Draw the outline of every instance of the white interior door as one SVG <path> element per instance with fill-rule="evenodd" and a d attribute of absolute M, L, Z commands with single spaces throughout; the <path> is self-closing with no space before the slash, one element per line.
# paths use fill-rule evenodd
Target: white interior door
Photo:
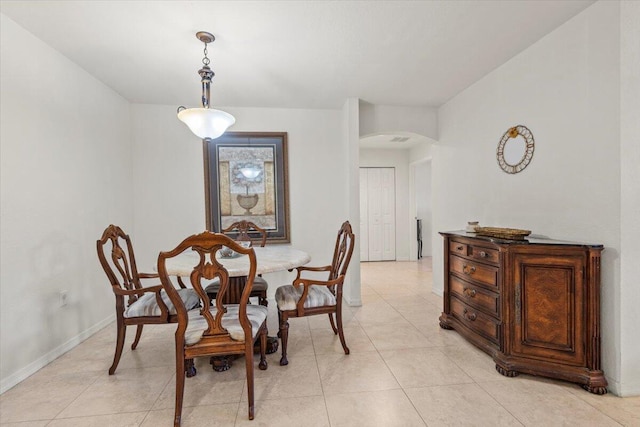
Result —
<path fill-rule="evenodd" d="M 383 250 L 383 239 L 384 235 L 382 223 L 382 195 L 380 190 L 381 182 L 381 173 L 379 168 L 368 168 L 368 203 L 369 257 L 369 261 L 379 261 L 383 260 L 382 254 Z"/>
<path fill-rule="evenodd" d="M 361 235 L 361 261 L 376 261 L 395 260 L 395 168 L 360 168 L 360 181 L 361 191 L 360 195 Z"/>
<path fill-rule="evenodd" d="M 396 256 L 395 251 L 395 177 L 395 168 L 380 168 L 380 185 L 379 189 L 381 197 L 380 212 L 381 210 L 382 246 L 382 260 L 395 260 Z"/>

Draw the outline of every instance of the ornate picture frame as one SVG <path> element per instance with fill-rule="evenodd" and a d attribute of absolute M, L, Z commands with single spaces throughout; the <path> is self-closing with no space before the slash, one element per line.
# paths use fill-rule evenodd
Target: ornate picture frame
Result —
<path fill-rule="evenodd" d="M 219 232 L 237 221 L 247 220 L 268 231 L 267 241 L 273 243 L 290 243 L 288 191 L 287 132 L 228 132 L 214 140 L 204 141 L 204 150 L 206 223 L 209 230 Z"/>

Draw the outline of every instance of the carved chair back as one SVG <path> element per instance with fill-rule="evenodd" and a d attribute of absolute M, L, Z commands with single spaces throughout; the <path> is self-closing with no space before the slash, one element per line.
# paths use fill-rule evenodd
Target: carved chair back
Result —
<path fill-rule="evenodd" d="M 176 308 L 178 320 L 178 327 L 175 338 L 184 344 L 184 334 L 189 322 L 189 317 L 186 309 L 177 291 L 171 283 L 167 272 L 166 261 L 188 251 L 192 251 L 198 254 L 198 264 L 194 266 L 189 279 L 192 287 L 200 298 L 201 304 L 200 314 L 206 321 L 208 325 L 202 339 L 197 345 L 205 345 L 209 342 L 218 344 L 225 340 L 232 342 L 228 332 L 222 325 L 222 317 L 227 311 L 224 304 L 226 294 L 229 290 L 229 273 L 216 258 L 216 254 L 224 246 L 244 255 L 248 255 L 250 267 L 245 286 L 242 292 L 239 303 L 239 320 L 245 335 L 245 342 L 252 342 L 252 327 L 247 315 L 247 305 L 256 273 L 256 258 L 253 248 L 244 248 L 229 237 L 222 234 L 206 231 L 200 234 L 188 237 L 173 250 L 168 252 L 160 252 L 158 259 L 158 271 L 163 287 Z M 218 296 L 215 300 L 215 310 L 209 309 L 211 301 L 204 289 L 209 282 L 214 279 L 218 279 L 220 284 Z"/>
<path fill-rule="evenodd" d="M 130 238 L 121 228 L 112 224 L 107 227 L 103 233 L 102 237 L 97 241 L 97 251 L 100 262 L 108 278 L 117 298 L 123 299 L 121 295 L 116 291 L 120 290 L 125 290 L 130 291 L 142 288 L 140 281 L 135 259 L 133 248 Z M 127 305 L 133 304 L 139 297 L 134 294 L 130 294 L 127 301 Z"/>
<path fill-rule="evenodd" d="M 221 231 L 226 234 L 231 233 L 238 233 L 234 234 L 235 240 L 240 241 L 258 241 L 258 239 L 253 238 L 250 234 L 251 233 L 260 235 L 259 239 L 260 245 L 262 247 L 266 246 L 266 241 L 268 234 L 266 230 L 249 221 L 243 220 L 232 224 L 228 227 Z"/>
<path fill-rule="evenodd" d="M 329 280 L 333 280 L 345 275 L 351 259 L 354 248 L 354 242 L 355 240 L 350 223 L 346 220 L 342 225 L 338 233 L 331 266 L 331 270 L 329 276 Z"/>

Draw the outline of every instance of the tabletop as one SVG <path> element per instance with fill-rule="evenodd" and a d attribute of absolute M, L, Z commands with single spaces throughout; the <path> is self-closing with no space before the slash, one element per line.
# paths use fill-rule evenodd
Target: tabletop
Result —
<path fill-rule="evenodd" d="M 307 264 L 311 258 L 306 252 L 288 246 L 278 245 L 261 247 L 254 247 L 257 263 L 256 274 L 263 274 L 272 272 L 283 271 Z M 193 252 L 186 252 L 176 257 L 166 260 L 166 267 L 168 275 L 181 276 L 189 276 L 199 261 L 199 257 L 197 253 Z M 249 272 L 249 263 L 248 256 L 244 255 L 231 258 L 221 258 L 218 252 L 217 259 L 227 270 L 230 277 L 248 276 Z"/>

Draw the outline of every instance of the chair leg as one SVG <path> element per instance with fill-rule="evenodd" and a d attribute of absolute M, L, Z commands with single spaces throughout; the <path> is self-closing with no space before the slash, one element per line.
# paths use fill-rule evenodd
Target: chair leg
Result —
<path fill-rule="evenodd" d="M 139 324 L 137 327 L 136 334 L 134 341 L 132 344 L 131 349 L 134 350 L 135 350 L 139 342 L 142 332 L 143 328 L 143 324 Z"/>
<path fill-rule="evenodd" d="M 338 328 L 337 330 L 334 320 L 333 315 L 332 313 L 328 313 L 328 315 L 332 329 L 333 329 L 334 334 L 338 334 Z"/>
<path fill-rule="evenodd" d="M 185 364 L 184 353 L 181 351 L 176 351 L 176 380 L 175 403 L 174 427 L 181 427 L 181 418 L 183 401 L 185 378 Z"/>
<path fill-rule="evenodd" d="M 268 305 L 267 294 L 266 290 L 259 295 L 259 304 L 264 306 L 267 307 Z"/>
<path fill-rule="evenodd" d="M 192 359 L 187 359 L 186 362 L 185 367 L 186 377 L 190 378 L 196 376 L 197 371 L 194 365 L 194 360 Z"/>
<path fill-rule="evenodd" d="M 268 366 L 267 364 L 266 355 L 267 337 L 267 333 L 266 324 L 264 330 L 260 335 L 260 360 L 259 365 L 258 365 L 260 370 L 266 370 Z"/>
<path fill-rule="evenodd" d="M 344 335 L 343 329 L 342 318 L 341 307 L 338 307 L 338 309 L 336 313 L 336 317 L 338 333 L 344 352 L 348 355 L 350 352 L 349 348 L 347 347 Z"/>
<path fill-rule="evenodd" d="M 281 314 L 279 334 L 281 339 L 282 355 L 280 361 L 280 366 L 284 366 L 288 364 L 287 353 L 288 329 L 289 328 L 288 317 L 286 314 Z"/>
<path fill-rule="evenodd" d="M 207 295 L 209 299 L 210 304 L 208 305 L 214 305 L 214 300 L 216 299 L 217 295 L 217 293 L 208 293 Z"/>
<path fill-rule="evenodd" d="M 281 325 L 282 321 L 282 314 L 279 309 L 278 312 L 278 325 Z M 281 334 L 280 329 L 279 327 L 277 334 L 277 337 L 280 338 L 281 338 Z"/>
<path fill-rule="evenodd" d="M 249 420 L 254 420 L 254 384 L 253 349 L 253 345 L 247 342 L 245 350 L 246 371 L 247 383 L 248 409 L 248 414 Z"/>
<path fill-rule="evenodd" d="M 121 357 L 125 339 L 126 335 L 126 326 L 122 317 L 118 314 L 117 323 L 117 333 L 116 348 L 114 357 L 113 362 L 109 370 L 109 375 L 113 375 L 119 363 Z"/>

